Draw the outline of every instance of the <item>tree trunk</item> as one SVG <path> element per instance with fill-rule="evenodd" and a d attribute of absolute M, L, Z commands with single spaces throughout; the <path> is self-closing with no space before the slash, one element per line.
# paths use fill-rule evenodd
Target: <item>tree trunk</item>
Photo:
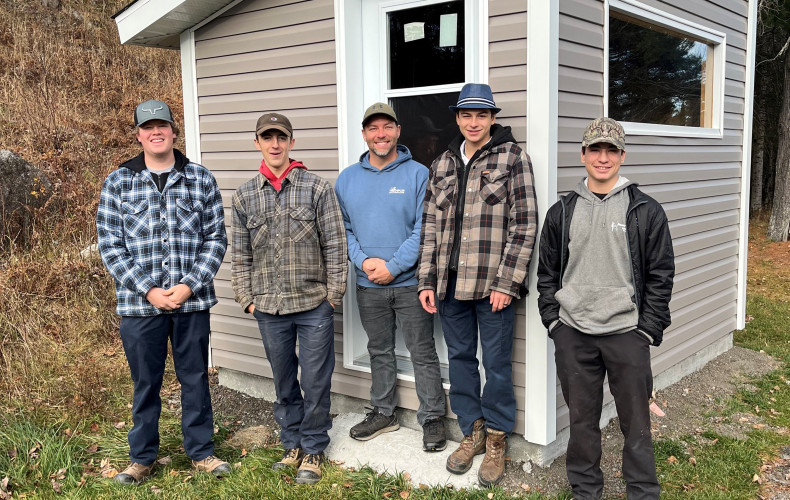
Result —
<path fill-rule="evenodd" d="M 768 231 L 768 238 L 773 241 L 788 241 L 788 228 L 790 228 L 790 55 L 785 55 L 785 62 L 782 104 L 778 126 L 779 131 L 778 138 L 778 145 L 773 202 Z"/>
<path fill-rule="evenodd" d="M 753 214 L 762 209 L 763 203 L 763 189 L 765 134 L 765 121 L 766 117 L 765 102 L 761 94 L 757 100 L 757 104 L 754 115 L 753 132 L 751 173 L 750 180 L 750 213 Z"/>

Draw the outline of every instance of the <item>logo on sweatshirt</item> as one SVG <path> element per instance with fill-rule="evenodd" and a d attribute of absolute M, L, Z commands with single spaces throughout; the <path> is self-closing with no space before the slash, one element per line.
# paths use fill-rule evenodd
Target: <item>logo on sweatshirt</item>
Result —
<path fill-rule="evenodd" d="M 405 189 L 398 189 L 398 188 L 394 186 L 390 188 L 389 193 L 390 194 L 405 194 Z"/>
<path fill-rule="evenodd" d="M 611 225 L 611 231 L 614 232 L 618 232 L 618 231 L 622 232 L 626 232 L 626 226 L 625 224 L 612 222 Z"/>

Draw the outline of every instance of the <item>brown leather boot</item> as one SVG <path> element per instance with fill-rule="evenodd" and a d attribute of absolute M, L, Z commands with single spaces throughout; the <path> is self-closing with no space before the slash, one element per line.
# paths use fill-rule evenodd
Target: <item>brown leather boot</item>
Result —
<path fill-rule="evenodd" d="M 478 472 L 478 479 L 481 486 L 487 487 L 497 484 L 501 479 L 504 473 L 505 465 L 505 456 L 507 449 L 507 438 L 505 432 L 491 429 L 487 429 L 486 448 L 485 456 Z"/>
<path fill-rule="evenodd" d="M 450 472 L 456 474 L 462 474 L 468 471 L 471 467 L 473 462 L 474 456 L 484 453 L 486 446 L 485 421 L 482 417 L 474 421 L 472 434 L 464 436 L 459 446 L 448 458 L 446 464 L 446 469 Z"/>

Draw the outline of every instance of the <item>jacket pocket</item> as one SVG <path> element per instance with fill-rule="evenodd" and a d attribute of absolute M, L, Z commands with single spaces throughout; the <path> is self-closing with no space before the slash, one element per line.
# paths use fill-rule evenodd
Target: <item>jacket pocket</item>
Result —
<path fill-rule="evenodd" d="M 317 238 L 315 218 L 316 216 L 314 211 L 305 207 L 296 207 L 290 210 L 289 226 L 291 241 L 296 242 Z"/>
<path fill-rule="evenodd" d="M 435 201 L 436 205 L 439 210 L 446 210 L 451 207 L 455 194 L 457 182 L 457 178 L 454 176 L 450 176 L 438 179 L 437 179 L 434 185 Z"/>
<path fill-rule="evenodd" d="M 479 196 L 487 205 L 496 205 L 503 202 L 507 199 L 508 189 L 508 172 L 503 169 L 493 169 L 489 170 L 485 170 L 481 173 Z"/>
<path fill-rule="evenodd" d="M 259 216 L 253 216 L 248 218 L 246 226 L 250 235 L 250 243 L 252 248 L 259 248 L 267 244 L 268 234 L 268 226 L 266 218 Z"/>
<path fill-rule="evenodd" d="M 201 218 L 202 208 L 200 204 L 189 199 L 178 198 L 176 201 L 178 229 L 182 232 L 188 234 L 196 234 L 200 232 L 201 226 Z"/>
<path fill-rule="evenodd" d="M 122 216 L 125 235 L 131 238 L 137 238 L 145 236 L 150 233 L 150 228 L 148 212 L 148 201 L 144 200 L 137 203 L 125 202 L 122 203 Z"/>

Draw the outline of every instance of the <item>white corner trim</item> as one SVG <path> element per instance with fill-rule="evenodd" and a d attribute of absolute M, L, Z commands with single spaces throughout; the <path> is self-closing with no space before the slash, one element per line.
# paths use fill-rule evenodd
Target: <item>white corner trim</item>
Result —
<path fill-rule="evenodd" d="M 557 199 L 558 104 L 559 94 L 558 78 L 559 64 L 559 0 L 528 0 L 528 19 L 526 31 L 529 35 L 527 51 L 527 151 L 532 160 L 537 198 L 539 228 L 548 209 Z M 529 298 L 526 302 L 526 350 L 525 399 L 526 403 L 524 436 L 527 441 L 545 446 L 556 439 L 556 371 L 553 354 L 553 346 L 541 321 L 537 305 L 537 261 L 538 243 L 536 239 L 530 272 Z"/>
<path fill-rule="evenodd" d="M 736 329 L 745 329 L 746 307 L 747 264 L 748 252 L 750 187 L 752 139 L 755 72 L 756 42 L 756 32 L 758 0 L 749 0 L 749 10 L 747 26 L 747 66 L 745 86 L 745 99 L 743 127 L 743 143 L 742 172 L 740 192 L 740 207 L 738 273 L 736 317 Z"/>
<path fill-rule="evenodd" d="M 184 135 L 186 146 L 186 154 L 193 162 L 202 163 L 202 154 L 200 142 L 198 99 L 196 72 L 195 45 L 194 30 L 190 29 L 182 32 L 180 39 L 181 66 L 184 115 Z"/>

